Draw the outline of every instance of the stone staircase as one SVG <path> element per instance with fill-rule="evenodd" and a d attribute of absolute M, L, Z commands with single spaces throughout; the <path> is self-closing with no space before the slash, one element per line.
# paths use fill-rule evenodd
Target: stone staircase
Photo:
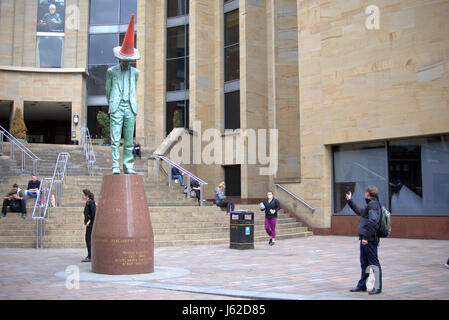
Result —
<path fill-rule="evenodd" d="M 176 184 L 169 187 L 166 179 L 157 180 L 153 177 L 147 177 L 147 157 L 151 152 L 144 149 L 142 160 L 136 160 L 135 164 L 136 170 L 142 175 L 154 233 L 155 247 L 204 244 L 218 244 L 229 243 L 229 229 L 230 219 L 222 209 L 208 202 L 203 206 L 198 206 L 197 200 L 186 198 L 182 188 Z M 81 197 L 82 190 L 88 188 L 95 194 L 97 202 L 100 196 L 102 173 L 110 174 L 110 147 L 94 146 L 97 159 L 95 177 L 87 176 L 87 171 L 81 146 L 31 145 L 31 149 L 37 156 L 54 165 L 58 152 L 65 151 L 71 154 L 68 166 L 68 175 L 64 184 L 62 203 L 61 207 L 51 208 L 45 225 L 44 248 L 85 248 L 83 218 L 84 202 Z M 31 197 L 27 202 L 28 217 L 24 220 L 18 213 L 8 213 L 7 218 L 0 220 L 0 247 L 7 247 L 32 248 L 36 246 L 35 223 L 31 218 L 32 210 L 35 200 Z M 13 183 L 18 183 L 22 189 L 26 189 L 30 174 L 16 173 L 13 161 L 2 158 L 0 152 L 0 194 L 4 195 L 10 190 Z M 313 234 L 293 218 L 281 210 L 278 214 L 277 231 L 277 240 L 308 236 Z M 255 241 L 268 241 L 264 228 L 264 213 L 259 210 L 258 205 L 236 205 L 236 210 L 252 210 L 255 214 Z M 50 166 L 43 165 L 39 167 L 39 172 L 52 174 L 54 169 Z M 38 179 L 42 179 L 42 175 L 38 172 Z M 9 146 L 7 150 L 9 156 Z"/>

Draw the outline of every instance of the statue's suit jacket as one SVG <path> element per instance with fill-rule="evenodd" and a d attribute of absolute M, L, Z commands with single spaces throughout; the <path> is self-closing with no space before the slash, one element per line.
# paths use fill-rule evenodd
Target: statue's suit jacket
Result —
<path fill-rule="evenodd" d="M 117 109 L 120 103 L 122 98 L 123 86 L 123 81 L 120 81 L 121 66 L 118 64 L 115 66 L 111 67 L 107 70 L 106 83 L 106 97 L 108 101 L 109 105 L 109 113 L 114 113 Z M 130 66 L 131 71 L 131 75 L 129 99 L 132 109 L 133 113 L 137 115 L 137 98 L 136 89 L 139 72 L 136 68 Z"/>

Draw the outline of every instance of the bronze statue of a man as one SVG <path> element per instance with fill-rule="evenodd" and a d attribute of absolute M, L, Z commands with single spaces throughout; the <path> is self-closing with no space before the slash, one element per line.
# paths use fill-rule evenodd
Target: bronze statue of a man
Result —
<path fill-rule="evenodd" d="M 123 168 L 125 174 L 136 174 L 134 167 L 134 160 L 132 152 L 133 148 L 133 138 L 135 123 L 137 112 L 137 99 L 136 90 L 139 71 L 135 68 L 130 66 L 130 62 L 141 59 L 140 54 L 134 46 L 134 13 L 130 21 L 122 46 L 115 47 L 113 50 L 115 56 L 120 62 L 118 65 L 111 67 L 107 70 L 106 83 L 106 97 L 109 104 L 110 124 L 111 142 L 112 164 L 112 170 L 113 174 L 120 174 L 120 164 L 119 160 L 120 156 L 119 149 L 123 129 L 124 142 L 123 155 Z"/>

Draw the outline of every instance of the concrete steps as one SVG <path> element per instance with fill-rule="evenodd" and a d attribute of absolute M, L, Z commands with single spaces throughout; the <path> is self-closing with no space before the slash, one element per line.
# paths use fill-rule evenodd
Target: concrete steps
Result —
<path fill-rule="evenodd" d="M 142 160 L 135 160 L 135 169 L 142 176 L 154 234 L 155 247 L 194 245 L 208 245 L 229 243 L 229 229 L 230 219 L 222 209 L 206 201 L 200 208 L 196 199 L 186 198 L 182 187 L 176 184 L 169 188 L 166 178 L 157 179 L 147 176 L 147 158 L 151 151 L 144 148 Z M 63 189 L 62 206 L 50 209 L 45 225 L 44 248 L 85 248 L 85 228 L 83 224 L 84 201 L 81 197 L 82 189 L 90 189 L 95 195 L 95 201 L 99 200 L 103 174 L 111 174 L 110 147 L 94 146 L 97 159 L 94 177 L 88 176 L 84 157 L 81 146 L 30 144 L 30 149 L 43 160 L 38 168 L 38 180 L 52 176 L 58 152 L 64 151 L 70 153 L 67 174 Z M 0 248 L 34 248 L 36 244 L 36 223 L 31 217 L 35 201 L 33 197 L 27 200 L 27 219 L 22 219 L 20 214 L 9 212 L 7 218 L 0 220 Z M 12 188 L 12 184 L 17 183 L 21 189 L 25 190 L 30 179 L 30 173 L 20 171 L 20 162 L 9 160 L 9 146 L 4 145 L 3 152 L 0 152 L 0 195 L 4 195 Z M 276 231 L 278 240 L 308 236 L 313 235 L 305 227 L 280 209 L 278 216 Z M 236 205 L 236 210 L 252 210 L 255 215 L 255 242 L 268 240 L 264 227 L 264 213 L 260 211 L 258 205 Z M 17 153 L 15 158 L 21 160 Z"/>
<path fill-rule="evenodd" d="M 202 244 L 220 244 L 229 242 L 229 229 L 230 219 L 218 207 L 149 207 L 156 247 L 165 246 L 176 246 Z M 46 223 L 46 234 L 44 240 L 44 247 L 50 248 L 85 247 L 82 207 L 77 208 L 53 208 L 49 218 Z M 310 236 L 312 233 L 288 215 L 280 211 L 278 215 L 277 230 L 277 239 L 281 240 L 296 237 Z M 264 241 L 268 239 L 264 229 L 264 214 L 255 212 L 256 206 L 238 208 L 242 209 L 252 209 L 255 213 L 255 241 Z"/>

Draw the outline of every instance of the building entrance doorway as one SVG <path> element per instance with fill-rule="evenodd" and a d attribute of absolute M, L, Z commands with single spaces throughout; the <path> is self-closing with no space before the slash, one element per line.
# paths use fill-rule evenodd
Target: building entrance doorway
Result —
<path fill-rule="evenodd" d="M 10 124 L 12 107 L 13 103 L 12 101 L 4 100 L 0 100 L 0 126 L 2 126 L 5 130 L 10 131 Z"/>
<path fill-rule="evenodd" d="M 24 119 L 27 130 L 27 138 L 28 142 L 33 143 L 60 144 L 71 144 L 71 102 L 24 102 Z"/>

